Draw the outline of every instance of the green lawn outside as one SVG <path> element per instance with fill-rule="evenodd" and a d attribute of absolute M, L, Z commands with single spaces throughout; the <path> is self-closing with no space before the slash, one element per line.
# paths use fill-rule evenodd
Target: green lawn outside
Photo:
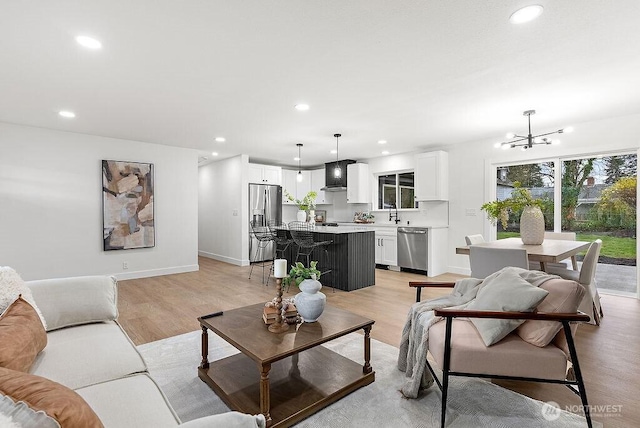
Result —
<path fill-rule="evenodd" d="M 593 234 L 577 233 L 577 240 L 582 241 L 593 241 L 597 239 L 601 239 L 603 243 L 600 255 L 613 258 L 636 259 L 636 238 L 623 238 L 604 235 Z M 502 239 L 512 237 L 518 237 L 521 235 L 516 232 L 498 232 L 498 239 Z"/>

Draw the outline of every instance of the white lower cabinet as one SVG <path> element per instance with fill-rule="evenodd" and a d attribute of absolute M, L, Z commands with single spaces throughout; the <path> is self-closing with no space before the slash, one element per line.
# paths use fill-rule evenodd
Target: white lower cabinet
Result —
<path fill-rule="evenodd" d="M 397 233 L 395 228 L 392 230 L 376 230 L 375 233 L 376 244 L 375 251 L 375 263 L 377 264 L 395 266 L 397 265 Z"/>

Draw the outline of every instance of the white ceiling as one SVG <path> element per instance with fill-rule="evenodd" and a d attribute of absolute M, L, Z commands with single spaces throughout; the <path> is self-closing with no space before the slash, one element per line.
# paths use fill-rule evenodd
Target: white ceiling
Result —
<path fill-rule="evenodd" d="M 526 133 L 525 109 L 538 110 L 531 120 L 534 133 L 546 132 L 570 124 L 640 112 L 640 0 L 528 0 L 348 0 L 252 0 L 18 1 L 0 0 L 0 121 L 89 134 L 193 148 L 209 156 L 213 149 L 223 158 L 245 153 L 253 160 L 296 166 L 297 142 L 302 142 L 302 167 L 336 160 L 328 151 L 336 147 L 333 134 L 340 131 L 340 158 L 362 159 L 380 156 L 383 149 L 393 154 L 491 138 L 499 142 L 507 131 Z M 543 4 L 545 11 L 536 21 L 516 26 L 508 22 L 509 15 L 521 6 L 533 3 Z M 90 51 L 76 44 L 74 38 L 80 34 L 95 36 L 104 44 L 100 51 Z M 76 112 L 76 119 L 61 119 L 56 113 L 63 108 Z M 312 106 L 308 112 L 296 112 L 293 105 L 303 102 Z M 214 143 L 215 136 L 225 136 L 226 143 Z M 389 141 L 384 147 L 377 144 L 380 139 Z"/>

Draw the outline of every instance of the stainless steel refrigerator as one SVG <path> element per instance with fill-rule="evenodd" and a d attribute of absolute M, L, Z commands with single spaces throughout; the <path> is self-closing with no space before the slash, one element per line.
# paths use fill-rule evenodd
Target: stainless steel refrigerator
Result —
<path fill-rule="evenodd" d="M 258 227 L 267 227 L 270 221 L 274 221 L 279 225 L 282 221 L 282 187 L 277 185 L 253 184 L 249 184 L 249 221 L 251 225 Z M 258 251 L 259 245 L 258 241 L 253 234 L 250 226 L 249 232 L 250 236 L 249 257 L 250 262 L 269 260 L 273 259 L 273 242 L 268 245 L 264 250 Z"/>

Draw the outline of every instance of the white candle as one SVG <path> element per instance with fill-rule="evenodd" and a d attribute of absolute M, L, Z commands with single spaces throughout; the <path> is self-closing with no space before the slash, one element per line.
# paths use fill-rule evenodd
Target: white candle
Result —
<path fill-rule="evenodd" d="M 277 278 L 283 278 L 287 276 L 287 260 L 285 259 L 276 259 L 274 262 L 274 276 Z"/>

